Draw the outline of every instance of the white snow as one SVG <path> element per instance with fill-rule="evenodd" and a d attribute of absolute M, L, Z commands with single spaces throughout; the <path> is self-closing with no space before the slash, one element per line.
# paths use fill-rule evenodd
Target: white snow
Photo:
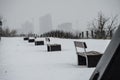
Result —
<path fill-rule="evenodd" d="M 28 41 L 24 41 L 22 37 L 15 37 L 11 38 L 7 37 L 6 39 L 4 36 L 0 42 L 0 80 L 89 80 L 89 79 L 95 68 L 88 68 L 84 66 L 78 66 L 77 63 L 77 57 L 73 41 L 75 41 L 75 39 L 67 39 L 51 38 L 51 44 L 56 44 L 54 43 L 61 44 L 62 48 L 62 51 L 47 52 L 47 48 L 46 44 L 41 46 L 35 46 L 35 44 L 33 43 L 28 43 Z M 88 47 L 87 51 L 92 50 L 94 50 L 104 53 L 105 50 L 110 41 L 110 40 L 84 39 L 77 39 L 77 41 L 84 41 L 87 43 Z M 41 38 L 41 40 L 46 40 L 43 38 Z"/>

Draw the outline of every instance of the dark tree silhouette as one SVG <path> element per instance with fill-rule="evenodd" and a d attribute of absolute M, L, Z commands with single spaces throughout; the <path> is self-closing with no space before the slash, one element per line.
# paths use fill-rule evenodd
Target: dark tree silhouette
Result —
<path fill-rule="evenodd" d="M 74 39 L 77 38 L 75 39 L 82 38 L 80 36 L 80 32 L 78 36 L 78 34 L 74 34 L 71 32 L 66 32 L 58 30 L 54 30 L 56 31 L 52 31 L 45 33 L 41 34 L 41 37 L 51 37 L 64 38 L 69 38 Z"/>
<path fill-rule="evenodd" d="M 118 25 L 116 21 L 117 21 L 117 16 L 116 16 L 113 18 L 108 17 L 108 18 L 104 16 L 102 12 L 99 12 L 98 15 L 98 17 L 93 21 L 92 22 L 89 26 L 89 30 L 93 31 L 94 32 L 92 36 L 94 35 L 94 38 L 101 39 L 105 39 L 109 37 L 111 38 L 110 33 L 111 35 L 111 31 L 112 33 L 116 28 Z"/>

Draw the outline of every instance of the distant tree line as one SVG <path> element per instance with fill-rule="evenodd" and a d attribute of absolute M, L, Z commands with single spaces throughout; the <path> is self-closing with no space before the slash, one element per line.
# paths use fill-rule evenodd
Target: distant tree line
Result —
<path fill-rule="evenodd" d="M 52 31 L 41 34 L 40 37 L 50 37 L 63 38 L 76 39 L 111 39 L 113 34 L 112 30 L 111 32 L 110 30 L 110 36 L 109 34 L 108 36 L 106 32 L 102 32 L 101 35 L 102 33 L 102 37 L 97 37 L 99 36 L 97 32 L 96 34 L 96 31 L 93 30 L 89 31 L 79 32 L 75 33 L 62 31 L 58 30 L 54 30 L 56 31 Z M 30 36 L 35 36 L 35 34 L 31 34 L 33 35 L 27 35 Z M 107 36 L 106 38 L 105 35 L 107 35 Z"/>
<path fill-rule="evenodd" d="M 0 32 L 1 30 L 0 35 L 2 37 L 12 37 L 16 36 L 17 31 L 15 30 L 11 30 L 8 28 L 2 29 L 0 26 Z"/>
<path fill-rule="evenodd" d="M 4 28 L 2 27 L 3 23 L 3 18 L 4 17 L 0 16 L 0 37 L 12 37 L 16 35 L 17 31 L 15 30 L 11 30 L 8 28 Z"/>
<path fill-rule="evenodd" d="M 81 38 L 80 35 L 81 34 L 76 34 L 71 32 L 67 32 L 59 30 L 52 30 L 54 31 L 47 32 L 40 35 L 40 37 L 53 37 L 62 38 L 66 38 L 77 39 Z"/>

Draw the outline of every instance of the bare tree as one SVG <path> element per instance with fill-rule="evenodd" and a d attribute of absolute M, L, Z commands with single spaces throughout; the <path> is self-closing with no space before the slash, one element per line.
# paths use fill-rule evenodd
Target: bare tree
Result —
<path fill-rule="evenodd" d="M 111 38 L 112 36 L 113 31 L 117 28 L 115 27 L 118 27 L 119 23 L 118 25 L 117 20 L 118 15 L 117 15 L 113 17 L 109 23 L 106 28 L 107 32 L 106 33 L 106 38 L 109 37 Z"/>
<path fill-rule="evenodd" d="M 89 30 L 94 31 L 94 38 L 103 39 L 104 37 L 104 39 L 108 37 L 109 35 L 110 37 L 110 33 L 114 31 L 117 26 L 118 26 L 116 20 L 117 20 L 117 16 L 113 17 L 115 18 L 109 18 L 111 17 L 108 18 L 104 16 L 102 12 L 99 12 L 98 15 L 97 19 L 93 20 L 91 24 L 89 26 Z"/>

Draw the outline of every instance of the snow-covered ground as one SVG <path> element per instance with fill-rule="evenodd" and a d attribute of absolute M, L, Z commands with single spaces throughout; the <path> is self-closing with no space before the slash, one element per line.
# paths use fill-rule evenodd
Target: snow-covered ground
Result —
<path fill-rule="evenodd" d="M 90 77 L 95 68 L 88 68 L 84 66 L 78 66 L 77 63 L 77 57 L 73 41 L 75 41 L 75 39 L 65 39 L 51 38 L 51 44 L 54 43 L 61 44 L 62 48 L 62 51 L 47 52 L 47 48 L 46 44 L 42 46 L 35 46 L 34 43 L 29 43 L 26 41 L 24 41 L 22 37 L 18 38 L 11 38 L 7 37 L 9 38 L 2 38 L 2 40 L 0 42 L 0 80 L 89 80 Z M 76 41 L 84 41 L 87 43 L 88 47 L 87 51 L 92 50 L 94 50 L 104 53 L 105 50 L 110 41 L 111 40 L 104 40 L 86 39 L 80 39 Z M 44 40 L 44 38 L 41 38 L 41 40 Z"/>

